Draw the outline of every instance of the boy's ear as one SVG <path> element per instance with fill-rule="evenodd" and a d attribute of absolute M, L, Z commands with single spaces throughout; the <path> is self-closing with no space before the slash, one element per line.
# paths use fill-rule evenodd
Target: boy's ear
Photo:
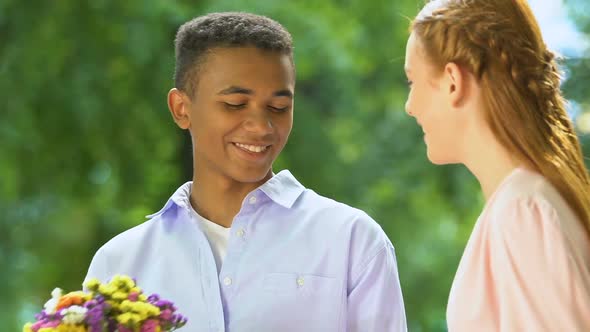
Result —
<path fill-rule="evenodd" d="M 174 88 L 169 91 L 167 100 L 168 102 L 168 107 L 170 111 L 175 123 L 182 129 L 188 129 L 190 126 L 190 118 L 189 114 L 190 98 L 185 94 L 181 91 L 176 88 Z"/>

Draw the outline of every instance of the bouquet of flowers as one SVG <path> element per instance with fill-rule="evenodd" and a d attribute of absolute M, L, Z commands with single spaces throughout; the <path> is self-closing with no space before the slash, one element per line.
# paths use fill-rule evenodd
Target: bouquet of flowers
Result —
<path fill-rule="evenodd" d="M 45 305 L 43 310 L 35 316 L 36 322 L 24 324 L 23 332 L 162 332 L 173 331 L 185 325 L 188 319 L 176 313 L 176 308 L 172 302 L 162 299 L 156 294 L 146 296 L 136 284 L 134 280 L 127 276 L 116 275 L 106 284 L 101 283 L 96 279 L 91 279 L 84 285 L 89 292 L 77 291 L 63 294 L 61 289 L 57 288 L 52 292 L 52 297 Z"/>

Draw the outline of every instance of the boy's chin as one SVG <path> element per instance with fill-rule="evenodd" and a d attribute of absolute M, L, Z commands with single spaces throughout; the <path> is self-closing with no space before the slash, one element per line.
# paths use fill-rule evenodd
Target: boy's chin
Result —
<path fill-rule="evenodd" d="M 272 177 L 272 168 L 262 170 L 239 170 L 234 173 L 232 177 L 235 181 L 243 183 L 253 183 L 264 182 Z"/>

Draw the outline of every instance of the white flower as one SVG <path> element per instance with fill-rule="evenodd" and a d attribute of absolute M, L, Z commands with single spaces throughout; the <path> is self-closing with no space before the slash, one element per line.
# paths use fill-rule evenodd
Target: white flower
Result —
<path fill-rule="evenodd" d="M 63 320 L 62 320 L 65 324 L 69 324 L 73 325 L 82 323 L 84 321 L 86 314 L 88 310 L 87 308 L 75 305 L 74 305 L 62 310 L 61 313 L 63 316 Z"/>
<path fill-rule="evenodd" d="M 52 291 L 51 296 L 52 294 L 52 298 L 60 298 L 62 295 L 62 289 L 58 288 L 56 288 Z"/>
<path fill-rule="evenodd" d="M 60 288 L 56 288 L 51 292 L 52 298 L 45 303 L 44 308 L 47 314 L 53 314 L 56 312 L 56 308 L 59 300 L 62 295 L 62 291 Z"/>

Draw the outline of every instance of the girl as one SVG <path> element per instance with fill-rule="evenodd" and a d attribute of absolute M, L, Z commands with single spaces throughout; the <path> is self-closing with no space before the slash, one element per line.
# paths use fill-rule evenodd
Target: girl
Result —
<path fill-rule="evenodd" d="M 590 179 L 584 164 L 579 142 L 564 108 L 564 100 L 560 91 L 560 77 L 553 54 L 544 44 L 538 24 L 525 0 L 437 0 L 428 2 L 412 23 L 406 53 L 405 68 L 411 88 L 405 110 L 422 126 L 429 160 L 436 164 L 460 163 L 465 165 L 479 181 L 486 199 L 486 205 L 475 225 L 458 268 L 449 297 L 447 316 L 449 331 L 590 331 Z"/>

